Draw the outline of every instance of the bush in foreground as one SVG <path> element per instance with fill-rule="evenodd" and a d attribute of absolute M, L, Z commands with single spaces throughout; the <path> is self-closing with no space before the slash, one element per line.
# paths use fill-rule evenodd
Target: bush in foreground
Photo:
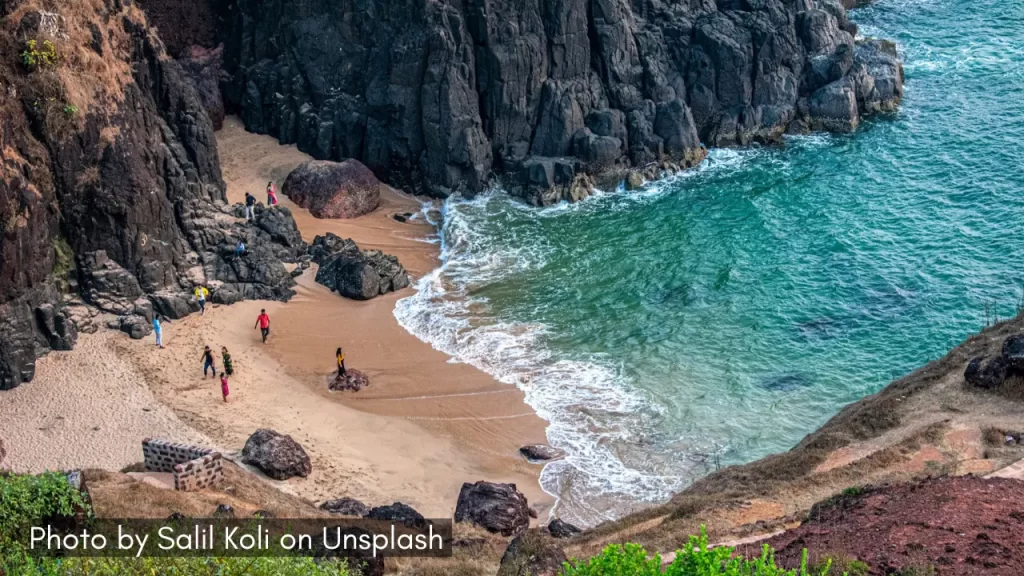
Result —
<path fill-rule="evenodd" d="M 602 553 L 588 560 L 566 563 L 562 576 L 825 576 L 829 574 L 830 563 L 816 570 L 808 570 L 806 549 L 800 570 L 787 570 L 776 565 L 773 550 L 767 545 L 763 548 L 761 557 L 749 560 L 734 555 L 734 549 L 727 547 L 709 548 L 706 530 L 702 527 L 700 536 L 691 536 L 687 545 L 677 552 L 674 561 L 663 569 L 660 555 L 649 556 L 644 548 L 636 544 L 612 545 L 605 548 Z"/>

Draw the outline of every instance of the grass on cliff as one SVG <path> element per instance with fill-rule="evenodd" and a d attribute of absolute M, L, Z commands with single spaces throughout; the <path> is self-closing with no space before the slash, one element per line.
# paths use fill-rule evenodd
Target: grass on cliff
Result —
<path fill-rule="evenodd" d="M 47 473 L 40 475 L 16 475 L 0 476 L 0 576 L 31 574 L 39 576 L 87 576 L 158 575 L 277 576 L 350 576 L 350 572 L 343 561 L 315 560 L 308 558 L 41 558 L 32 556 L 26 546 L 30 529 L 33 525 L 71 523 L 75 525 L 86 523 L 93 518 L 91 507 L 80 492 L 69 485 L 63 473 Z"/>

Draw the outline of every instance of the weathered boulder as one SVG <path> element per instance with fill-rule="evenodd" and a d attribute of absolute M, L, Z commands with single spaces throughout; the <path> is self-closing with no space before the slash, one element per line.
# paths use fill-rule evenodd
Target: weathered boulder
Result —
<path fill-rule="evenodd" d="M 1008 362 L 1001 356 L 985 357 L 983 356 L 972 359 L 969 363 L 965 371 L 964 376 L 967 383 L 980 388 L 987 389 L 993 389 L 999 387 L 1006 380 L 1008 368 Z"/>
<path fill-rule="evenodd" d="M 548 532 L 555 538 L 568 538 L 580 533 L 581 533 L 581 529 L 569 523 L 565 522 L 560 519 L 553 519 L 547 526 Z"/>
<path fill-rule="evenodd" d="M 517 490 L 515 484 L 493 483 L 480 481 L 473 484 L 464 483 L 460 492 L 454 517 L 456 522 L 468 522 L 482 527 L 491 532 L 500 533 L 505 536 L 517 536 L 529 527 L 530 510 L 525 496 Z"/>
<path fill-rule="evenodd" d="M 352 369 L 347 369 L 345 374 L 336 376 L 329 385 L 329 389 L 335 391 L 348 391 L 357 392 L 370 385 L 369 377 L 364 373 L 358 370 Z"/>
<path fill-rule="evenodd" d="M 285 480 L 295 476 L 306 477 L 311 473 L 312 467 L 310 459 L 302 447 L 290 435 L 284 435 L 269 429 L 259 429 L 249 437 L 242 451 L 243 461 L 258 468 L 271 478 L 278 480 Z"/>
<path fill-rule="evenodd" d="M 1008 368 L 1017 371 L 1024 371 L 1024 335 L 1013 335 L 1005 339 L 1002 345 L 1001 352 L 1001 356 Z"/>
<path fill-rule="evenodd" d="M 564 456 L 564 452 L 548 445 L 530 445 L 519 448 L 520 453 L 529 460 L 534 461 L 544 461 L 556 459 Z"/>
<path fill-rule="evenodd" d="M 402 523 L 412 528 L 421 528 L 426 526 L 426 520 L 421 514 L 411 507 L 400 502 L 396 502 L 391 505 L 372 508 L 364 517 L 372 519 Z"/>
<path fill-rule="evenodd" d="M 321 218 L 354 218 L 375 211 L 380 203 L 380 182 L 366 166 L 355 160 L 347 160 L 340 162 L 311 160 L 299 165 L 288 176 L 282 188 L 282 192 L 303 208 L 307 208 L 314 217 Z"/>
<path fill-rule="evenodd" d="M 562 549 L 549 541 L 538 530 L 531 530 L 513 539 L 509 544 L 502 556 L 499 567 L 498 576 L 559 576 L 562 572 L 563 564 L 569 560 Z"/>
<path fill-rule="evenodd" d="M 359 300 L 368 300 L 380 295 L 406 288 L 411 282 L 409 276 L 396 257 L 374 250 L 360 251 L 353 241 L 342 239 L 329 232 L 326 236 L 315 238 L 309 254 L 320 265 L 316 277 L 317 282 L 332 289 L 347 298 Z"/>
<path fill-rule="evenodd" d="M 363 517 L 370 513 L 370 508 L 358 500 L 352 498 L 345 497 L 324 502 L 318 507 L 322 510 L 335 514 L 346 516 L 352 516 Z"/>
<path fill-rule="evenodd" d="M 133 314 L 121 316 L 117 319 L 118 329 L 127 334 L 133 339 L 139 340 L 152 333 L 153 329 L 151 324 L 151 320 L 147 320 L 144 316 Z"/>

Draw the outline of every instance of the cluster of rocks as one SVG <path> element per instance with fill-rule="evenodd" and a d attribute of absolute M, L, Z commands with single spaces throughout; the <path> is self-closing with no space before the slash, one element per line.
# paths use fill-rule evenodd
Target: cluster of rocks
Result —
<path fill-rule="evenodd" d="M 995 389 L 1001 386 L 1009 376 L 1024 375 L 1024 335 L 1014 335 L 1008 337 L 1003 341 L 1000 353 L 996 355 L 976 357 L 970 361 L 965 371 L 964 376 L 968 384 L 985 389 Z"/>
<path fill-rule="evenodd" d="M 310 248 L 310 257 L 319 267 L 316 277 L 316 281 L 345 297 L 358 300 L 366 300 L 408 287 L 411 282 L 409 276 L 396 257 L 374 250 L 362 250 L 350 239 L 343 239 L 332 233 L 328 233 L 324 236 L 317 236 Z"/>
<path fill-rule="evenodd" d="M 243 449 L 241 454 L 243 462 L 254 466 L 259 469 L 269 477 L 278 480 L 286 480 L 293 477 L 308 477 L 312 470 L 311 460 L 301 445 L 290 436 L 268 429 L 259 429 L 250 436 Z"/>
<path fill-rule="evenodd" d="M 356 160 L 349 159 L 342 162 L 322 161 L 308 161 L 301 164 L 290 173 L 282 188 L 282 192 L 301 207 L 307 208 L 315 218 L 353 218 L 373 212 L 380 204 L 380 183 L 372 171 Z"/>

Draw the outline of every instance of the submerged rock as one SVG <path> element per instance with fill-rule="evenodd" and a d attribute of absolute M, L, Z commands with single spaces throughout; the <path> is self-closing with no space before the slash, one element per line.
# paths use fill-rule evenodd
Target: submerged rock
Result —
<path fill-rule="evenodd" d="M 515 484 L 495 483 L 480 481 L 473 484 L 464 483 L 460 492 L 454 517 L 456 522 L 470 522 L 491 532 L 500 533 L 505 536 L 514 536 L 520 534 L 529 527 L 530 510 L 525 496 L 517 490 Z"/>
<path fill-rule="evenodd" d="M 368 168 L 356 160 L 346 160 L 342 162 L 319 161 L 313 160 L 301 164 L 290 173 L 281 191 L 300 206 L 309 209 L 311 214 L 318 218 L 354 218 L 375 211 L 380 203 L 380 182 Z"/>
<path fill-rule="evenodd" d="M 312 467 L 310 459 L 302 447 L 290 436 L 281 434 L 269 429 L 259 429 L 249 437 L 242 451 L 243 461 L 258 468 L 271 478 L 278 480 L 286 480 L 295 476 L 306 477 L 311 473 Z"/>

